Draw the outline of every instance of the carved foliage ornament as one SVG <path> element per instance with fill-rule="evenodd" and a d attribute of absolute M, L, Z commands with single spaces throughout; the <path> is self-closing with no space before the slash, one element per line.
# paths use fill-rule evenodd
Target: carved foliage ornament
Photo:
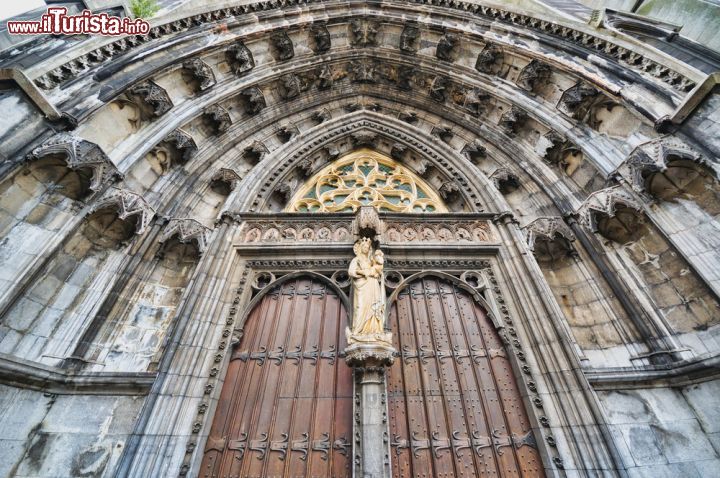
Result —
<path fill-rule="evenodd" d="M 375 21 L 366 19 L 353 19 L 350 24 L 351 30 L 351 41 L 352 45 L 362 47 L 375 46 L 377 43 L 377 34 L 379 30 L 379 23 Z"/>
<path fill-rule="evenodd" d="M 307 184 L 299 190 L 286 210 L 293 212 L 346 212 L 355 211 L 362 206 L 373 206 L 382 211 L 407 212 L 446 212 L 447 209 L 438 195 L 421 179 L 409 170 L 387 157 L 374 151 L 364 149 L 349 154 L 326 167 L 309 180 Z"/>
<path fill-rule="evenodd" d="M 387 222 L 385 226 L 386 230 L 383 236 L 386 241 L 396 243 L 421 242 L 437 242 L 441 243 L 452 242 L 486 242 L 494 240 L 489 223 L 485 221 L 453 221 L 448 223 L 425 222 L 421 223 L 402 222 Z"/>
<path fill-rule="evenodd" d="M 31 158 L 41 158 L 49 155 L 62 154 L 69 169 L 74 170 L 86 168 L 92 170 L 92 177 L 89 187 L 92 191 L 98 191 L 101 187 L 117 178 L 122 178 L 122 175 L 98 145 L 68 133 L 58 133 L 31 152 Z"/>
<path fill-rule="evenodd" d="M 323 221 L 310 223 L 290 221 L 269 223 L 265 221 L 258 222 L 248 221 L 242 226 L 242 241 L 246 243 L 273 242 L 347 242 L 352 239 L 349 221 Z"/>

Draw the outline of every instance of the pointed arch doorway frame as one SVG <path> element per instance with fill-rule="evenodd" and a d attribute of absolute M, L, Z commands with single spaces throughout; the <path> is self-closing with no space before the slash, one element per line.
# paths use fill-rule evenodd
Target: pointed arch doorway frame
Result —
<path fill-rule="evenodd" d="M 421 214 L 375 213 L 378 244 L 387 256 L 385 281 L 391 305 L 409 281 L 432 276 L 462 290 L 487 316 L 488 322 L 502 342 L 510 372 L 518 391 L 518 400 L 526 412 L 530 435 L 511 437 L 508 444 L 515 447 L 533 447 L 537 452 L 539 467 L 548 476 L 559 476 L 561 471 L 555 439 L 547 417 L 554 404 L 545 402 L 538 391 L 543 378 L 532 369 L 535 362 L 533 349 L 524 345 L 532 341 L 525 327 L 514 322 L 512 301 L 515 291 L 507 287 L 506 274 L 501 260 L 503 224 L 494 222 L 496 215 L 487 213 Z M 215 368 L 214 376 L 221 380 L 227 372 L 230 354 L 242 339 L 244 319 L 267 292 L 292 278 L 304 277 L 324 280 L 346 306 L 350 283 L 347 277 L 347 267 L 352 256 L 352 245 L 367 221 L 363 214 L 335 213 L 319 214 L 287 213 L 267 214 L 226 214 L 226 221 L 234 231 L 233 243 L 242 277 L 233 302 L 236 317 L 228 345 L 229 351 Z M 427 436 L 428 453 L 441 453 L 446 440 L 455 456 L 459 451 L 451 447 L 464 443 L 465 436 Z M 393 445 L 388 422 L 387 449 L 387 476 L 394 476 L 391 464 L 399 458 Z M 204 440 L 209 435 L 217 405 L 215 400 L 203 417 L 202 434 Z M 194 455 L 188 465 L 199 472 L 207 443 L 198 442 L 200 452 Z M 354 440 L 352 454 L 355 466 L 351 476 L 363 476 L 358 457 L 362 452 Z M 355 438 L 362 433 L 362 424 L 354 413 L 353 434 Z M 218 401 L 221 397 L 222 380 L 213 394 Z M 503 442 L 489 444 L 502 453 Z M 408 448 L 412 450 L 412 437 L 408 437 Z M 532 476 L 511 473 L 505 476 Z M 404 360 L 401 350 L 396 360 Z M 289 444 L 299 437 L 288 437 Z"/>

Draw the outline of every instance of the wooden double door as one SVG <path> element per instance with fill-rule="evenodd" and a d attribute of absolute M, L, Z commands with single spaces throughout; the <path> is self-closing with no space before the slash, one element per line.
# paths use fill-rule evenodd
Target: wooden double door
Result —
<path fill-rule="evenodd" d="M 389 441 L 393 478 L 506 477 L 539 477 L 544 475 L 524 406 L 503 344 L 483 309 L 468 293 L 441 279 L 427 277 L 417 280 L 401 291 L 390 309 L 390 322 L 398 355 L 388 374 Z M 246 321 L 244 338 L 233 353 L 202 462 L 200 476 L 218 478 L 288 477 L 341 478 L 352 476 L 353 447 L 352 372 L 341 357 L 347 316 L 340 300 L 332 289 L 317 280 L 302 278 L 284 282 L 263 297 Z"/>
<path fill-rule="evenodd" d="M 305 278 L 286 281 L 267 293 L 251 312 L 245 323 L 245 334 L 238 347 L 233 351 L 201 466 L 200 476 L 209 478 L 350 477 L 352 458 L 352 371 L 338 355 L 345 347 L 344 329 L 347 321 L 346 312 L 338 296 L 324 283 Z"/>

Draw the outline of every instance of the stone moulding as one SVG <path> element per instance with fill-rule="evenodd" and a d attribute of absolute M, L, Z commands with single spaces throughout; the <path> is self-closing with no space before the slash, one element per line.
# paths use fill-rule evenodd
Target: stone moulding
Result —
<path fill-rule="evenodd" d="M 200 253 L 204 253 L 207 249 L 210 234 L 213 230 L 205 226 L 195 219 L 187 218 L 172 218 L 165 227 L 159 239 L 159 243 L 164 243 L 174 237 L 177 237 L 178 241 L 182 243 L 188 243 L 195 242 Z"/>
<path fill-rule="evenodd" d="M 538 238 L 545 238 L 551 241 L 560 236 L 566 239 L 567 241 L 572 242 L 576 239 L 573 232 L 561 217 L 553 216 L 555 217 L 539 217 L 522 228 L 524 232 L 528 246 L 532 250 L 534 250 L 535 243 Z"/>
<path fill-rule="evenodd" d="M 92 191 L 98 191 L 105 185 L 117 179 L 122 179 L 123 176 L 99 146 L 72 134 L 66 133 L 58 133 L 45 142 L 30 153 L 30 159 L 38 159 L 46 156 L 58 154 L 62 155 L 69 169 L 74 170 L 87 168 L 92 171 L 92 177 L 89 187 Z"/>
<path fill-rule="evenodd" d="M 614 217 L 619 204 L 639 212 L 643 212 L 643 205 L 621 186 L 614 186 L 609 188 L 603 189 L 590 194 L 576 212 L 580 220 L 581 224 L 594 232 L 597 231 L 597 227 L 596 214 L 603 214 L 609 217 Z"/>
<path fill-rule="evenodd" d="M 536 31 L 556 38 L 561 41 L 568 41 L 598 52 L 642 73 L 647 74 L 682 92 L 688 92 L 696 85 L 695 81 L 663 63 L 634 52 L 610 39 L 598 36 L 592 32 L 582 30 L 525 14 L 490 6 L 458 0 L 439 0 L 435 6 L 453 9 L 482 17 L 491 22 L 498 22 Z M 34 79 L 35 84 L 46 90 L 50 90 L 115 57 L 127 54 L 132 50 L 152 41 L 187 30 L 193 27 L 225 20 L 229 18 L 299 5 L 332 3 L 326 0 L 288 0 L 281 3 L 269 2 L 256 2 L 233 6 L 198 14 L 155 26 L 145 35 L 128 36 L 99 47 L 75 58 L 45 73 Z M 371 39 L 360 26 L 357 37 Z M 412 0 L 412 3 L 426 5 L 426 0 Z"/>
<path fill-rule="evenodd" d="M 92 208 L 91 212 L 95 212 L 107 208 L 112 208 L 116 210 L 118 218 L 123 220 L 137 215 L 137 220 L 135 233 L 139 235 L 144 233 L 155 215 L 155 211 L 147 202 L 143 197 L 136 193 L 128 190 L 113 187 L 108 190 L 105 196 L 98 200 Z"/>
<path fill-rule="evenodd" d="M 696 151 L 675 137 L 666 136 L 638 145 L 614 173 L 626 179 L 633 189 L 638 192 L 645 192 L 645 179 L 642 175 L 647 172 L 664 172 L 667 168 L 670 156 L 675 156 L 681 159 L 691 160 L 701 166 L 710 166 L 709 162 Z M 717 178 L 718 171 L 709 167 Z"/>

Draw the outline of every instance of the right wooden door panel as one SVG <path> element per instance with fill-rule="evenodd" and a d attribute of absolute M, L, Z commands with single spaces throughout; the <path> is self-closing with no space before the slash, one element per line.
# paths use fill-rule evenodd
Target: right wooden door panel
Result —
<path fill-rule="evenodd" d="M 400 355 L 391 368 L 388 380 L 388 398 L 393 476 L 398 478 L 503 477 L 543 477 L 544 473 L 524 406 L 504 347 L 493 325 L 483 310 L 468 293 L 442 280 L 430 276 L 417 280 L 400 292 L 390 311 L 390 322 L 396 347 Z"/>

